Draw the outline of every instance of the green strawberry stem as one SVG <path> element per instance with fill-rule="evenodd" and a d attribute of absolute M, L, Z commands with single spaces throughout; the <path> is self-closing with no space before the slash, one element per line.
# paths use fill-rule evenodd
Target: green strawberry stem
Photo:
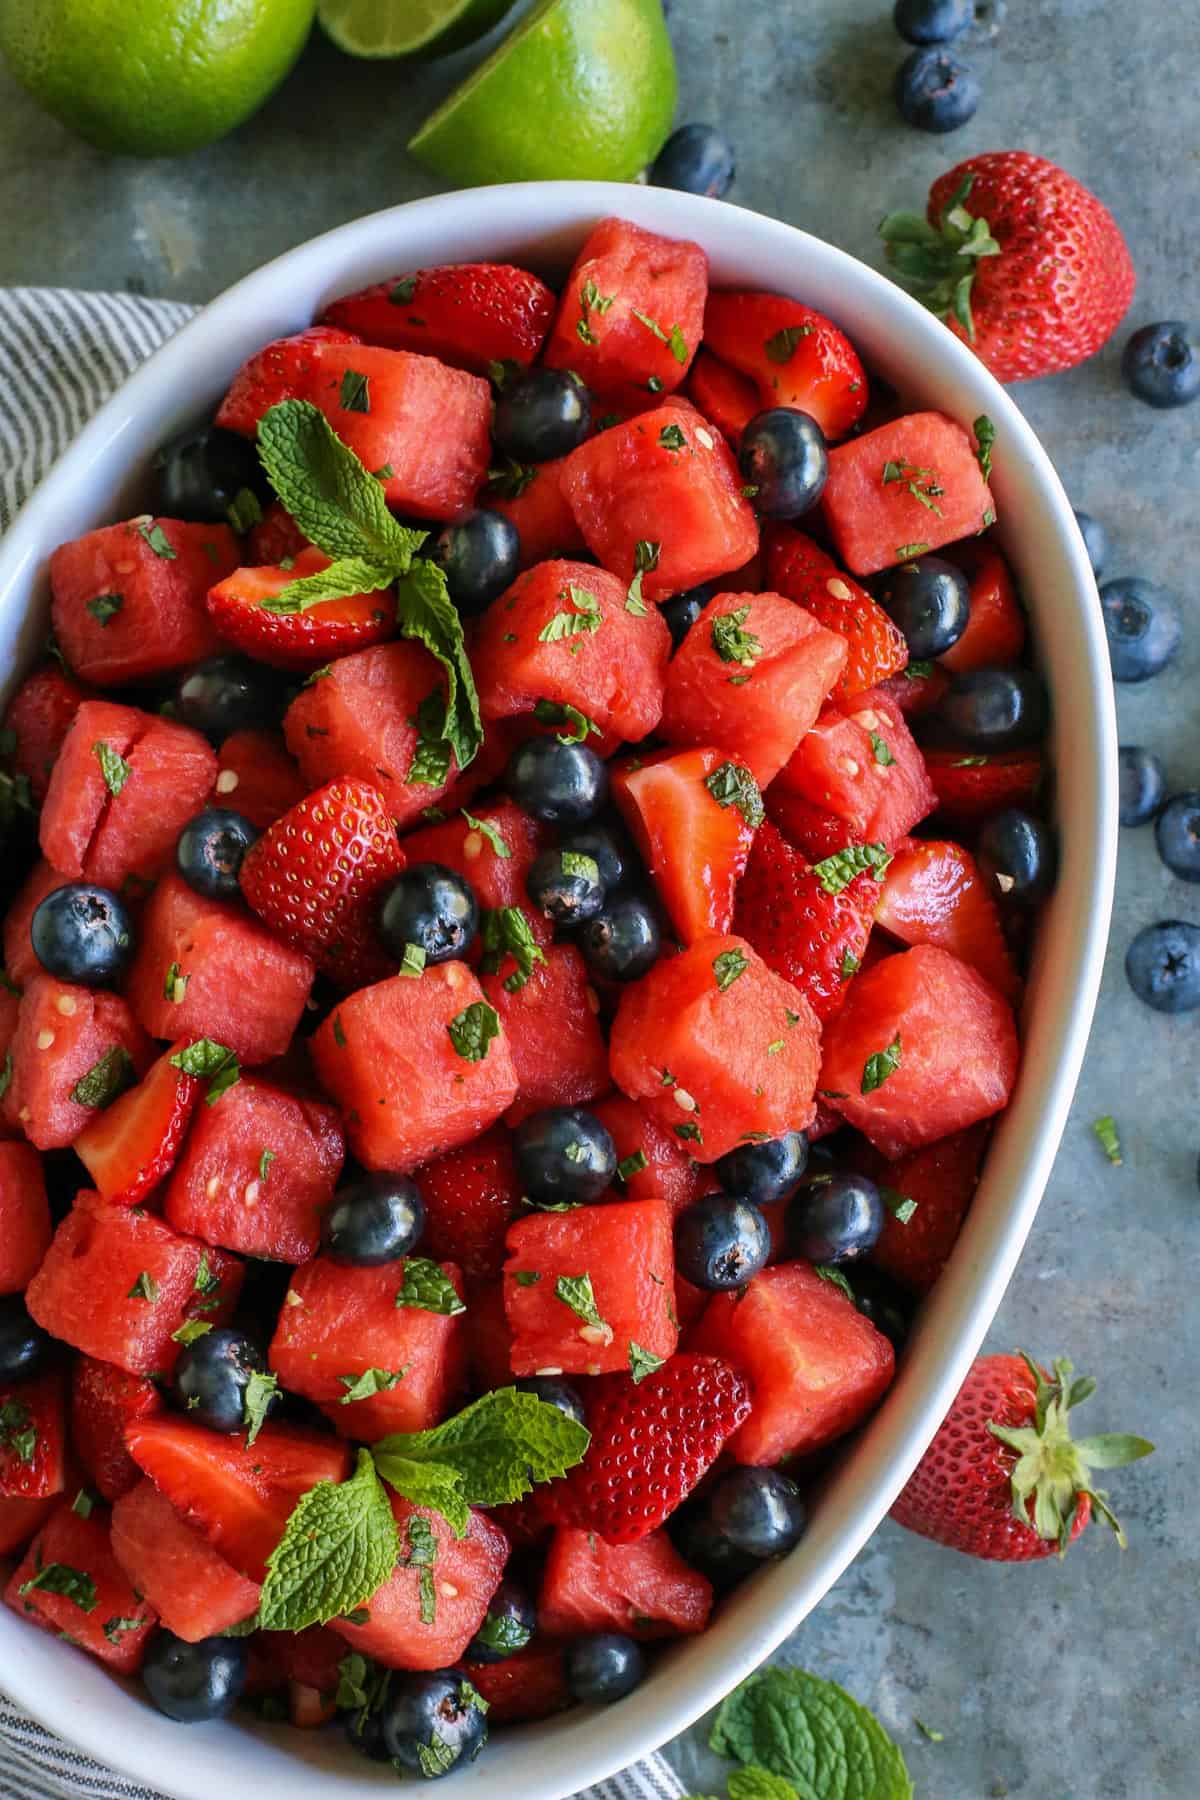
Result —
<path fill-rule="evenodd" d="M 965 203 L 974 184 L 974 174 L 968 173 L 942 212 L 937 226 L 930 225 L 923 215 L 902 211 L 886 215 L 878 230 L 886 245 L 886 255 L 902 282 L 928 308 L 947 321 L 952 315 L 961 325 L 971 343 L 976 339 L 970 298 L 980 258 L 1001 255 L 1001 247 L 991 235 L 987 221 L 968 212 Z"/>
<path fill-rule="evenodd" d="M 1107 1494 L 1091 1485 L 1091 1470 L 1123 1466 L 1150 1454 L 1155 1447 L 1142 1437 L 1114 1432 L 1074 1441 L 1070 1435 L 1069 1412 L 1095 1392 L 1096 1382 L 1090 1377 L 1074 1378 L 1073 1364 L 1063 1357 L 1053 1360 L 1053 1379 L 1049 1379 L 1025 1351 L 1019 1351 L 1035 1384 L 1035 1422 L 1031 1427 L 1013 1428 L 989 1422 L 988 1431 L 1018 1454 L 1011 1475 L 1013 1511 L 1018 1522 L 1032 1526 L 1042 1540 L 1057 1541 L 1060 1557 L 1066 1552 L 1080 1503 L 1087 1495 L 1096 1513 L 1111 1527 L 1121 1548 L 1128 1544 L 1122 1526 L 1107 1504 Z"/>

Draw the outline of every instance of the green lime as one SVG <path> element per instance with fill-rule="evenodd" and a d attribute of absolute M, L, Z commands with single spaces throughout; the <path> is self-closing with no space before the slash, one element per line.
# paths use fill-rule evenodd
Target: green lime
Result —
<path fill-rule="evenodd" d="M 227 134 L 256 110 L 290 70 L 308 37 L 316 0 L 0 0 L 0 49 L 15 77 L 48 112 L 102 150 L 148 156 L 187 152 Z"/>
<path fill-rule="evenodd" d="M 656 156 L 670 128 L 677 96 L 675 63 L 659 0 L 540 0 L 500 47 L 450 95 L 413 137 L 408 147 L 425 166 L 448 181 L 462 185 L 549 178 L 632 179 Z"/>
<path fill-rule="evenodd" d="M 425 57 L 444 54 L 461 48 L 487 33 L 509 10 L 514 0 L 318 0 L 318 17 L 323 28 L 335 44 L 348 54 L 362 58 Z"/>

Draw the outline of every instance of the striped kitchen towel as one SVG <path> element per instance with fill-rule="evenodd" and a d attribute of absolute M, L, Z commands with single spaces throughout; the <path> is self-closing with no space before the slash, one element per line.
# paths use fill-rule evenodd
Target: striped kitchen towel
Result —
<path fill-rule="evenodd" d="M 178 303 L 56 289 L 0 289 L 0 530 L 6 529 L 19 506 L 95 410 L 133 369 L 187 320 L 194 309 Z M 0 1797 L 7 1800 L 164 1800 L 96 1763 L 24 1715 L 0 1693 Z M 678 1800 L 685 1792 L 663 1759 L 655 1756 L 579 1796 L 577 1800 Z"/>

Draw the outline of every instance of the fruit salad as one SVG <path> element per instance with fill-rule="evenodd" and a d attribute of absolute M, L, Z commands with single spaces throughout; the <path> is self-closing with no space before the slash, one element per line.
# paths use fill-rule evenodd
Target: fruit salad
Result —
<path fill-rule="evenodd" d="M 702 1631 L 730 1588 L 803 1537 L 811 1482 L 887 1393 L 912 1315 L 947 1262 L 1018 1070 L 1022 950 L 1053 875 L 1053 840 L 1039 811 L 1047 705 L 1009 566 L 993 540 L 992 423 L 898 409 L 833 320 L 782 294 L 710 290 L 705 251 L 613 218 L 597 224 L 557 293 L 531 271 L 489 263 L 399 272 L 248 359 L 212 418 L 163 448 L 144 477 L 155 510 L 95 528 L 52 554 L 49 650 L 8 701 L 0 785 L 9 831 L 0 1005 L 0 1544 L 10 1608 L 127 1676 L 174 1720 L 214 1719 L 243 1704 L 307 1730 L 338 1719 L 355 1751 L 431 1779 L 478 1755 L 491 1729 L 628 1694 L 662 1641 Z"/>

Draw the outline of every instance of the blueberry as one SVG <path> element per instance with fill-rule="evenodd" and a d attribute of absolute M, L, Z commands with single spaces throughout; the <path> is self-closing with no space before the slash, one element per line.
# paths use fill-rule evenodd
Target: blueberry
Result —
<path fill-rule="evenodd" d="M 816 421 L 803 411 L 790 407 L 774 407 L 756 414 L 743 429 L 738 452 L 738 465 L 746 483 L 756 489 L 753 499 L 758 512 L 772 517 L 795 518 L 809 511 L 821 496 L 828 474 L 828 455 L 825 437 Z"/>
<path fill-rule="evenodd" d="M 612 896 L 601 911 L 582 928 L 578 941 L 589 972 L 598 981 L 623 983 L 638 979 L 650 969 L 657 960 L 661 949 L 661 931 L 655 911 L 648 901 L 638 894 L 627 892 Z"/>
<path fill-rule="evenodd" d="M 660 613 L 670 632 L 673 647 L 676 651 L 713 596 L 715 591 L 711 586 L 702 586 L 684 591 L 669 598 L 660 607 Z"/>
<path fill-rule="evenodd" d="M 338 1263 L 359 1267 L 372 1267 L 396 1261 L 413 1253 L 424 1232 L 426 1219 L 423 1200 L 415 1184 L 405 1176 L 387 1172 L 367 1173 L 337 1191 L 323 1219 L 322 1241 L 330 1257 Z"/>
<path fill-rule="evenodd" d="M 113 891 L 92 884 L 70 883 L 51 891 L 34 910 L 30 925 L 30 941 L 38 961 L 50 973 L 65 981 L 90 987 L 109 986 L 118 981 L 130 963 L 135 945 L 132 919 L 123 901 Z"/>
<path fill-rule="evenodd" d="M 1177 655 L 1182 639 L 1182 628 L 1175 602 L 1161 586 L 1140 578 L 1120 578 L 1107 582 L 1099 589 L 1114 680 L 1134 684 L 1156 676 Z"/>
<path fill-rule="evenodd" d="M 1109 556 L 1109 545 L 1107 532 L 1103 524 L 1093 516 L 1076 508 L 1074 515 L 1094 574 L 1099 577 Z"/>
<path fill-rule="evenodd" d="M 725 1291 L 745 1285 L 765 1264 L 771 1249 L 771 1236 L 762 1212 L 745 1200 L 722 1193 L 712 1193 L 696 1201 L 677 1215 L 674 1229 L 675 1259 L 678 1272 L 693 1284 L 708 1291 Z"/>
<path fill-rule="evenodd" d="M 202 522 L 227 522 L 229 509 L 243 489 L 250 490 L 265 505 L 271 494 L 253 439 L 219 427 L 209 426 L 185 432 L 158 451 L 154 459 L 157 511 L 168 518 Z"/>
<path fill-rule="evenodd" d="M 278 679 L 265 667 L 233 653 L 211 656 L 179 675 L 169 704 L 175 718 L 199 731 L 216 744 L 240 729 L 272 725 L 280 717 L 282 688 Z"/>
<path fill-rule="evenodd" d="M 884 1208 L 877 1185 L 864 1176 L 853 1173 L 836 1173 L 831 1179 L 804 1186 L 790 1201 L 787 1216 L 787 1240 L 789 1253 L 816 1264 L 833 1265 L 854 1261 L 866 1255 L 879 1239 L 884 1223 Z"/>
<path fill-rule="evenodd" d="M 1168 800 L 1156 819 L 1155 834 L 1158 853 L 1169 870 L 1180 879 L 1193 883 L 1200 882 L 1200 791 L 1190 790 L 1176 795 Z"/>
<path fill-rule="evenodd" d="M 535 907 L 560 928 L 577 926 L 596 916 L 604 906 L 606 895 L 597 860 L 587 853 L 560 847 L 541 851 L 531 866 L 526 878 L 526 890 Z"/>
<path fill-rule="evenodd" d="M 716 1483 L 707 1497 L 710 1515 L 716 1531 L 742 1554 L 759 1561 L 785 1554 L 799 1541 L 807 1522 L 807 1512 L 799 1489 L 792 1480 L 775 1469 L 749 1466 L 733 1469 Z"/>
<path fill-rule="evenodd" d="M 1167 920 L 1145 927 L 1130 944 L 1125 963 L 1127 978 L 1136 995 L 1149 1006 L 1164 1013 L 1180 1013 L 1200 1006 L 1200 927 L 1183 921 Z"/>
<path fill-rule="evenodd" d="M 906 123 L 924 131 L 941 134 L 957 129 L 969 121 L 976 112 L 981 95 L 980 84 L 972 69 L 944 50 L 932 46 L 913 50 L 897 70 L 894 91 L 897 108 Z"/>
<path fill-rule="evenodd" d="M 517 747 L 508 761 L 504 783 L 513 800 L 533 817 L 546 823 L 570 826 L 589 822 L 603 805 L 608 793 L 608 772 L 604 763 L 585 745 L 563 745 L 554 738 L 534 737 Z"/>
<path fill-rule="evenodd" d="M 856 1266 L 853 1277 L 854 1296 L 857 1309 L 898 1350 L 903 1346 L 911 1329 L 913 1306 L 911 1298 L 882 1272 L 869 1266 Z"/>
<path fill-rule="evenodd" d="M 1123 377 L 1134 395 L 1155 408 L 1166 409 L 1187 405 L 1200 396 L 1200 340 L 1194 327 L 1181 321 L 1165 321 L 1142 327 L 1130 337 L 1124 348 L 1121 365 Z"/>
<path fill-rule="evenodd" d="M 248 819 L 232 810 L 211 806 L 194 817 L 179 836 L 176 852 L 177 867 L 185 882 L 197 892 L 209 898 L 232 899 L 239 897 L 239 874 L 246 852 L 260 835 L 259 829 Z"/>
<path fill-rule="evenodd" d="M 199 1723 L 225 1717 L 243 1693 L 248 1671 L 248 1652 L 246 1639 L 215 1636 L 188 1643 L 161 1626 L 148 1638 L 142 1670 L 142 1681 L 151 1700 L 160 1711 L 180 1723 Z"/>
<path fill-rule="evenodd" d="M 375 1762 L 390 1762 L 390 1754 L 385 1740 L 381 1713 L 369 1707 L 360 1706 L 344 1716 L 344 1730 L 347 1741 L 362 1756 Z"/>
<path fill-rule="evenodd" d="M 182 1347 L 174 1368 L 173 1385 L 177 1399 L 193 1421 L 217 1432 L 233 1434 L 246 1427 L 245 1400 L 252 1374 L 265 1372 L 261 1350 L 248 1338 L 231 1327 L 218 1327 Z"/>
<path fill-rule="evenodd" d="M 586 387 L 575 376 L 564 370 L 541 367 L 530 369 L 509 379 L 497 399 L 493 435 L 498 447 L 519 463 L 540 463 L 566 456 L 587 438 L 592 424 L 591 397 Z"/>
<path fill-rule="evenodd" d="M 570 1382 L 560 1377 L 540 1376 L 518 1377 L 513 1384 L 518 1391 L 529 1393 L 549 1405 L 553 1406 L 580 1424 L 586 1424 L 585 1408 L 578 1391 Z"/>
<path fill-rule="evenodd" d="M 463 957 L 478 934 L 480 917 L 479 906 L 473 890 L 462 875 L 442 863 L 426 862 L 410 864 L 385 891 L 378 912 L 379 934 L 388 951 L 400 961 L 411 943 L 424 952 L 425 962 L 431 965 Z"/>
<path fill-rule="evenodd" d="M 559 834 L 559 848 L 591 857 L 597 863 L 600 881 L 605 889 L 610 891 L 621 885 L 628 877 L 635 862 L 635 852 L 621 828 L 598 823 L 594 823 Z"/>
<path fill-rule="evenodd" d="M 954 736 L 972 748 L 986 752 L 1027 746 L 1037 743 L 1045 733 L 1049 712 L 1048 696 L 1039 675 L 1027 668 L 985 668 L 955 675 L 941 703 L 940 715 Z"/>
<path fill-rule="evenodd" d="M 760 1206 L 778 1201 L 793 1189 L 805 1172 L 809 1153 L 808 1140 L 804 1133 L 793 1131 L 775 1139 L 738 1145 L 715 1162 L 713 1172 L 725 1192 Z"/>
<path fill-rule="evenodd" d="M 0 1298 L 0 1387 L 34 1378 L 47 1367 L 53 1351 L 54 1339 L 30 1317 L 20 1295 L 11 1295 Z"/>
<path fill-rule="evenodd" d="M 467 1659 L 483 1663 L 502 1662 L 526 1646 L 536 1630 L 536 1611 L 529 1593 L 514 1580 L 503 1579 L 488 1604 L 485 1619 L 464 1653 Z"/>
<path fill-rule="evenodd" d="M 672 132 L 649 171 L 648 180 L 651 185 L 722 199 L 729 191 L 735 178 L 735 160 L 733 148 L 728 139 L 715 127 L 701 123 L 689 123 Z"/>
<path fill-rule="evenodd" d="M 704 1495 L 699 1495 L 684 1503 L 669 1520 L 667 1528 L 672 1541 L 684 1560 L 705 1575 L 719 1594 L 727 1592 L 760 1566 L 759 1560 L 738 1550 L 716 1529 Z"/>
<path fill-rule="evenodd" d="M 581 1107 L 559 1107 L 542 1110 L 523 1121 L 516 1131 L 514 1143 L 518 1175 L 524 1190 L 536 1204 L 585 1203 L 595 1201 L 613 1184 L 618 1158 L 613 1138 L 599 1120 Z"/>
<path fill-rule="evenodd" d="M 966 630 L 970 614 L 970 590 L 965 574 L 952 564 L 936 556 L 922 556 L 889 572 L 883 581 L 877 597 L 903 634 L 912 660 L 931 660 L 953 647 Z"/>
<path fill-rule="evenodd" d="M 1057 863 L 1055 841 L 1050 828 L 1039 818 L 1022 809 L 1006 808 L 988 818 L 981 829 L 976 846 L 976 855 L 981 872 L 997 898 L 1021 905 L 1036 905 L 1046 898 L 1054 885 Z"/>
<path fill-rule="evenodd" d="M 518 574 L 520 559 L 520 542 L 518 528 L 507 516 L 494 510 L 482 509 L 461 522 L 445 526 L 436 537 L 429 552 L 430 559 L 445 571 L 450 596 L 461 615 L 472 616 L 481 612 L 511 584 Z"/>
<path fill-rule="evenodd" d="M 632 1637 L 616 1632 L 602 1632 L 578 1638 L 569 1643 L 564 1654 L 564 1673 L 567 1687 L 573 1699 L 584 1704 L 607 1704 L 624 1697 L 638 1685 L 644 1673 L 644 1657 L 641 1647 Z"/>
<path fill-rule="evenodd" d="M 382 1715 L 383 1734 L 390 1754 L 400 1768 L 435 1780 L 467 1762 L 474 1761 L 488 1739 L 486 1714 L 472 1685 L 456 1670 L 425 1672 L 396 1672 Z"/>
<path fill-rule="evenodd" d="M 1119 820 L 1122 827 L 1135 827 L 1145 824 L 1155 816 L 1165 796 L 1165 773 L 1160 758 L 1139 746 L 1122 745 L 1119 751 Z"/>
<path fill-rule="evenodd" d="M 954 39 L 972 23 L 974 15 L 972 0 L 896 0 L 893 12 L 893 24 L 898 34 L 909 43 L 920 46 L 944 43 Z"/>

